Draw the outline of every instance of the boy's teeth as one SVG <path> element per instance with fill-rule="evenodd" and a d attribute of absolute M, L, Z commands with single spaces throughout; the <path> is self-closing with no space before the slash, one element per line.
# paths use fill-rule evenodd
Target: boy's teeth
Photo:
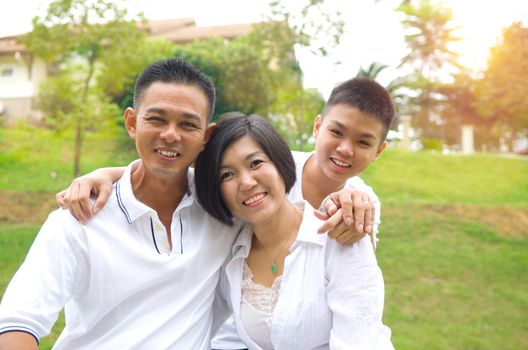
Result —
<path fill-rule="evenodd" d="M 249 205 L 263 198 L 266 195 L 263 193 L 260 194 L 255 196 L 243 202 L 244 204 Z"/>
<path fill-rule="evenodd" d="M 163 151 L 160 150 L 157 152 L 164 156 L 168 157 L 172 157 L 173 158 L 178 156 L 178 153 L 177 152 Z"/>
<path fill-rule="evenodd" d="M 338 160 L 334 159 L 334 162 L 338 165 L 344 167 L 350 167 L 350 164 L 342 162 Z"/>

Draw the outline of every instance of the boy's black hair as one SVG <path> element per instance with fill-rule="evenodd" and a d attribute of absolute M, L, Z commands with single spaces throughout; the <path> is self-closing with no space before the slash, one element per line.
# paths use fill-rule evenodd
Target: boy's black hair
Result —
<path fill-rule="evenodd" d="M 381 142 L 384 141 L 390 128 L 391 124 L 395 117 L 395 107 L 389 92 L 382 86 L 378 83 L 368 78 L 354 78 L 340 84 L 333 89 L 322 113 L 323 118 L 330 108 L 339 104 L 346 104 L 356 108 L 363 112 L 371 115 L 380 121 L 384 128 L 383 134 L 381 136 Z"/>

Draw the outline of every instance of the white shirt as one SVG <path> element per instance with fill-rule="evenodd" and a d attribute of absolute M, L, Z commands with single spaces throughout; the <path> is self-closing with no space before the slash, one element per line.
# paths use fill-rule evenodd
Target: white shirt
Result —
<path fill-rule="evenodd" d="M 116 184 L 107 205 L 85 225 L 81 224 L 65 210 L 58 210 L 50 214 L 35 240 L 25 261 L 9 284 L 0 306 L 0 332 L 15 330 L 28 332 L 38 339 L 49 333 L 61 309 L 65 307 L 66 325 L 55 345 L 55 349 L 209 349 L 213 302 L 220 268 L 229 254 L 236 235 L 234 229 L 220 223 L 208 215 L 195 201 L 192 194 L 193 174 L 188 174 L 189 189 L 174 213 L 171 226 L 173 249 L 169 250 L 165 229 L 154 210 L 137 200 L 132 191 L 129 166 L 122 177 Z"/>
<path fill-rule="evenodd" d="M 242 349 L 246 347 L 240 340 L 236 332 L 233 319 L 230 317 L 222 326 L 212 341 L 212 349 Z M 302 175 L 304 167 L 307 161 L 315 152 L 304 152 L 292 151 L 296 169 L 296 173 L 297 179 L 287 196 L 290 201 L 295 202 L 303 199 L 302 186 Z M 378 227 L 381 222 L 381 204 L 377 196 L 371 187 L 367 185 L 358 175 L 347 180 L 346 186 L 360 190 L 368 194 L 374 204 L 375 210 L 375 217 L 373 231 L 374 242 L 377 242 Z"/>
<path fill-rule="evenodd" d="M 290 254 L 286 257 L 278 300 L 273 316 L 271 331 L 271 340 L 276 350 L 338 349 L 393 349 L 390 339 L 390 330 L 382 324 L 382 317 L 384 298 L 384 287 L 382 275 L 375 258 L 373 246 L 368 236 L 351 246 L 344 246 L 315 232 L 321 223 L 313 214 L 313 210 L 308 203 L 304 203 L 304 215 L 296 240 L 290 248 Z M 248 335 L 240 316 L 241 302 L 241 287 L 244 262 L 248 255 L 251 247 L 251 230 L 248 226 L 240 235 L 234 244 L 232 256 L 220 278 L 219 294 L 233 310 L 234 322 L 240 338 L 251 349 L 262 350 Z"/>

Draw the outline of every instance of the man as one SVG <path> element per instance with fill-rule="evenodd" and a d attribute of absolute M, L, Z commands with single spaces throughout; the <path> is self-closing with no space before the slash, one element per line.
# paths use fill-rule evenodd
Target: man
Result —
<path fill-rule="evenodd" d="M 215 90 L 209 78 L 182 60 L 168 59 L 149 66 L 137 79 L 133 108 L 127 108 L 124 114 L 126 129 L 135 142 L 141 161 L 133 172 L 130 166 L 114 187 L 109 203 L 91 220 L 83 226 L 66 209 L 53 212 L 42 227 L 25 261 L 5 292 L 0 309 L 0 348 L 38 349 L 38 338 L 49 333 L 61 309 L 65 308 L 66 326 L 55 345 L 55 349 L 121 349 L 132 348 L 155 349 L 205 349 L 209 347 L 213 299 L 219 268 L 230 251 L 237 232 L 208 216 L 193 199 L 193 180 L 187 169 L 202 149 L 213 129 L 208 123 L 213 113 Z"/>
<path fill-rule="evenodd" d="M 113 187 L 109 202 L 91 221 L 81 224 L 65 210 L 54 211 L 41 229 L 25 261 L 11 282 L 0 305 L 0 348 L 36 349 L 39 338 L 49 333 L 61 309 L 65 308 L 66 326 L 55 345 L 56 349 L 131 348 L 182 349 L 209 349 L 213 300 L 220 267 L 229 254 L 238 229 L 226 226 L 207 215 L 195 201 L 193 194 L 193 175 L 189 168 L 214 129 L 214 125 L 209 125 L 213 112 L 215 97 L 214 86 L 208 77 L 181 59 L 167 59 L 150 65 L 139 77 L 136 83 L 133 108 L 127 108 L 124 114 L 127 131 L 135 142 L 141 161 L 128 167 L 122 177 Z"/>

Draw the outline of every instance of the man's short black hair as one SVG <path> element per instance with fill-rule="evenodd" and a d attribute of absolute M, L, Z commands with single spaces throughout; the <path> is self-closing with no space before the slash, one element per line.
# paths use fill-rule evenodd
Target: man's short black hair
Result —
<path fill-rule="evenodd" d="M 390 128 L 391 124 L 395 117 L 395 108 L 391 97 L 388 91 L 378 83 L 368 78 L 354 78 L 340 84 L 333 89 L 324 109 L 322 113 L 323 118 L 330 108 L 339 104 L 345 104 L 356 108 L 363 112 L 371 115 L 381 122 L 384 128 L 383 134 L 381 136 L 381 141 L 384 141 Z"/>
<path fill-rule="evenodd" d="M 296 180 L 296 172 L 293 157 L 285 140 L 267 120 L 257 115 L 246 116 L 238 112 L 230 112 L 222 116 L 217 128 L 196 161 L 195 166 L 195 181 L 198 200 L 208 213 L 225 224 L 233 225 L 233 215 L 220 195 L 220 181 L 219 170 L 224 152 L 231 144 L 245 136 L 249 136 L 259 145 L 277 169 L 284 182 L 286 192 L 290 191 Z"/>
<path fill-rule="evenodd" d="M 215 90 L 214 85 L 210 78 L 192 65 L 179 58 L 168 58 L 162 60 L 156 61 L 145 69 L 136 80 L 134 96 L 134 108 L 138 107 L 146 89 L 155 82 L 171 83 L 192 86 L 196 87 L 202 91 L 206 98 L 208 103 L 208 112 L 207 121 L 211 120 L 214 112 L 215 98 Z"/>

